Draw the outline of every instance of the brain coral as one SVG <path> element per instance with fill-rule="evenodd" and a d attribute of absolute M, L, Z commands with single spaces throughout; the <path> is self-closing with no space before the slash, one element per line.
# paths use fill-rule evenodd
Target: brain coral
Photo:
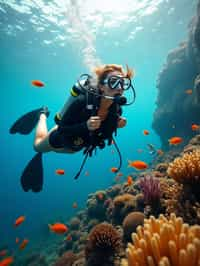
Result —
<path fill-rule="evenodd" d="M 157 220 L 153 215 L 149 219 L 145 219 L 144 226 L 137 226 L 137 233 L 132 233 L 132 239 L 134 244 L 129 243 L 126 251 L 128 257 L 127 261 L 123 260 L 121 265 L 136 266 L 195 266 L 200 265 L 200 226 L 198 225 L 190 226 L 183 222 L 182 218 L 177 218 L 173 212 L 168 219 L 161 214 Z"/>
<path fill-rule="evenodd" d="M 176 158 L 173 162 L 169 164 L 169 166 L 167 170 L 167 174 L 175 180 L 180 183 L 185 184 L 191 184 L 195 183 L 200 182 L 200 150 L 195 150 L 189 153 L 186 153 L 181 157 Z"/>
<path fill-rule="evenodd" d="M 141 212 L 132 212 L 128 214 L 123 221 L 123 225 L 124 239 L 127 241 L 131 241 L 131 233 L 136 231 L 137 226 L 139 225 L 143 225 L 144 221 L 144 214 Z"/>

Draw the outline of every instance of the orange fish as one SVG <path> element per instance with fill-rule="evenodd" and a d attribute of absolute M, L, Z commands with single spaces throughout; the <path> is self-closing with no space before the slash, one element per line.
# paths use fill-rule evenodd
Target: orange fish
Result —
<path fill-rule="evenodd" d="M 25 248 L 29 241 L 28 239 L 24 239 L 21 244 L 20 243 L 19 249 L 22 250 Z"/>
<path fill-rule="evenodd" d="M 20 225 L 20 224 L 24 222 L 25 218 L 25 216 L 21 216 L 17 218 L 14 225 L 16 227 Z"/>
<path fill-rule="evenodd" d="M 121 177 L 122 175 L 123 177 L 123 173 L 121 172 L 120 172 L 116 174 L 118 175 L 117 176 Z"/>
<path fill-rule="evenodd" d="M 184 140 L 180 137 L 173 137 L 168 140 L 170 145 L 178 145 L 179 144 Z"/>
<path fill-rule="evenodd" d="M 144 162 L 139 160 L 133 161 L 128 160 L 128 167 L 132 167 L 138 170 L 143 170 L 147 168 L 148 168 L 148 164 L 147 164 Z"/>
<path fill-rule="evenodd" d="M 62 169 L 58 169 L 55 171 L 57 175 L 64 175 L 65 173 L 66 172 Z"/>
<path fill-rule="evenodd" d="M 149 135 L 149 131 L 147 130 L 143 130 L 143 134 L 145 135 Z"/>
<path fill-rule="evenodd" d="M 157 152 L 158 155 L 163 155 L 164 152 L 160 149 L 158 149 Z"/>
<path fill-rule="evenodd" d="M 193 91 L 191 90 L 193 89 L 187 89 L 189 90 L 185 90 L 185 93 L 189 95 L 191 95 Z"/>
<path fill-rule="evenodd" d="M 194 132 L 195 131 L 199 130 L 200 126 L 196 124 L 192 124 L 191 128 Z"/>
<path fill-rule="evenodd" d="M 78 206 L 78 205 L 75 201 L 72 205 L 73 208 L 77 208 Z"/>
<path fill-rule="evenodd" d="M 0 256 L 2 257 L 6 255 L 7 254 L 7 250 L 5 249 L 0 251 Z"/>
<path fill-rule="evenodd" d="M 11 255 L 10 257 L 7 257 L 0 261 L 0 266 L 7 266 L 11 265 L 14 261 L 14 259 Z"/>
<path fill-rule="evenodd" d="M 72 240 L 72 236 L 71 235 L 67 235 L 65 239 L 68 241 L 71 241 Z"/>
<path fill-rule="evenodd" d="M 118 170 L 118 168 L 114 167 L 113 166 L 110 170 L 111 172 L 116 173 Z"/>
<path fill-rule="evenodd" d="M 18 243 L 19 243 L 19 238 L 17 236 L 15 242 Z"/>
<path fill-rule="evenodd" d="M 59 234 L 63 234 L 67 232 L 68 231 L 68 227 L 64 224 L 60 223 L 56 223 L 52 225 L 50 224 L 48 225 L 50 230 L 55 233 Z"/>
<path fill-rule="evenodd" d="M 131 186 L 133 184 L 133 180 L 131 176 L 128 176 L 127 178 L 127 182 L 128 186 Z"/>
<path fill-rule="evenodd" d="M 89 176 L 89 171 L 86 171 L 85 174 L 85 176 Z"/>
<path fill-rule="evenodd" d="M 45 85 L 42 81 L 38 80 L 32 80 L 31 83 L 33 86 L 40 87 L 44 87 Z"/>

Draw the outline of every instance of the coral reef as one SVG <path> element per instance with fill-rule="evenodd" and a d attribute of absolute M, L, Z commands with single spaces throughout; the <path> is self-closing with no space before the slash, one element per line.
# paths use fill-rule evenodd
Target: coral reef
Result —
<path fill-rule="evenodd" d="M 85 255 L 87 263 L 87 265 L 95 266 L 110 265 L 114 265 L 114 259 L 115 257 L 118 253 L 120 249 L 121 245 L 121 239 L 120 235 L 116 229 L 110 224 L 106 223 L 101 223 L 94 227 L 90 233 L 88 237 L 88 241 L 86 245 L 85 251 Z"/>
<path fill-rule="evenodd" d="M 150 219 L 145 219 L 144 226 L 137 226 L 137 233 L 132 233 L 132 240 L 134 244 L 129 243 L 126 252 L 128 257 L 127 261 L 123 260 L 121 265 L 135 266 L 133 265 L 142 266 L 148 265 L 163 266 L 181 266 L 186 265 L 195 266 L 199 265 L 200 261 L 200 226 L 196 225 L 194 226 L 190 226 L 183 222 L 182 218 L 174 216 L 176 214 L 171 214 L 169 219 L 168 219 L 162 215 L 159 216 L 159 219 L 155 219 L 155 217 L 151 216 Z"/>
<path fill-rule="evenodd" d="M 57 261 L 54 265 L 55 266 L 72 266 L 76 259 L 76 255 L 71 251 L 68 251 L 64 253 Z"/>

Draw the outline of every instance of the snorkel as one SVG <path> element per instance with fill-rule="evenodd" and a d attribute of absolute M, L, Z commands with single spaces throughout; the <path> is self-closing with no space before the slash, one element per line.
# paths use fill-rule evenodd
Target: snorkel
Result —
<path fill-rule="evenodd" d="M 87 74 L 82 74 L 77 81 L 77 82 L 83 93 L 90 93 L 95 95 L 99 97 L 103 97 L 103 98 L 112 100 L 116 103 L 120 105 L 127 106 L 131 105 L 134 103 L 136 96 L 135 90 L 132 84 L 132 83 L 131 79 L 127 78 L 126 79 L 127 83 L 123 82 L 123 78 L 121 77 L 115 76 L 111 76 L 109 79 L 100 81 L 100 84 L 103 85 L 107 84 L 111 89 L 116 89 L 119 85 L 124 89 L 122 90 L 126 91 L 130 89 L 132 90 L 132 99 L 131 101 L 127 103 L 127 98 L 124 96 L 119 95 L 111 96 L 101 94 L 97 89 L 98 85 L 97 82 L 91 75 Z M 123 88 L 123 87 L 125 83 L 126 89 Z"/>

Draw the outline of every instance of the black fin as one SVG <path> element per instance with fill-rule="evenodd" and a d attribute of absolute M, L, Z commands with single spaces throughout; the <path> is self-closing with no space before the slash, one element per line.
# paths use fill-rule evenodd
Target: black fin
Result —
<path fill-rule="evenodd" d="M 22 187 L 25 192 L 29 191 L 30 189 L 34 192 L 39 192 L 42 190 L 43 184 L 43 172 L 42 157 L 42 153 L 37 153 L 31 160 L 26 167 L 23 172 L 21 178 L 21 183 Z"/>
<path fill-rule="evenodd" d="M 42 108 L 38 108 L 40 109 L 36 109 L 27 113 L 21 117 L 11 126 L 10 131 L 9 129 L 10 134 L 21 133 L 19 134 L 24 134 L 24 135 L 28 134 L 33 130 L 36 125 L 38 121 L 40 112 L 44 109 Z"/>

